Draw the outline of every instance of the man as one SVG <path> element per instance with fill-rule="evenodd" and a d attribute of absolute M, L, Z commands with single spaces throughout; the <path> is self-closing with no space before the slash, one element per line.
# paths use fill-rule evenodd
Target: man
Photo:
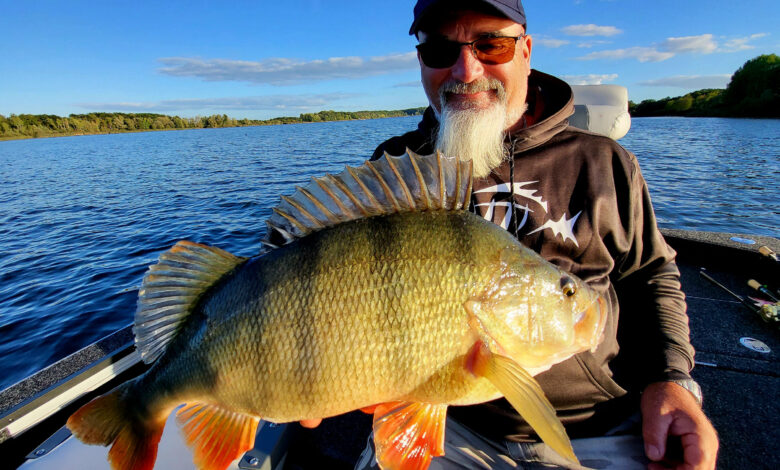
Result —
<path fill-rule="evenodd" d="M 694 354 L 689 341 L 686 308 L 673 253 L 658 231 L 647 190 L 635 157 L 612 140 L 568 127 L 567 119 L 573 112 L 572 90 L 563 81 L 530 69 L 532 38 L 526 34 L 526 20 L 521 0 L 417 1 L 410 33 L 417 35 L 422 82 L 430 104 L 417 130 L 386 141 L 377 148 L 374 159 L 386 152 L 398 156 L 408 148 L 422 155 L 440 149 L 443 153 L 473 160 L 475 177 L 473 207 L 477 213 L 505 227 L 547 259 L 584 279 L 611 300 L 611 314 L 604 341 L 595 353 L 584 352 L 536 377 L 579 448 L 576 438 L 602 435 L 628 415 L 623 412 L 641 392 L 641 433 L 647 458 L 653 462 L 679 462 L 679 468 L 714 468 L 718 444 L 716 433 L 697 402 L 698 387 L 689 376 Z M 516 444 L 534 438 L 527 426 L 504 400 L 481 405 L 449 408 L 446 455 L 433 460 L 432 468 L 476 467 L 503 468 L 534 461 L 565 464 L 548 455 L 543 444 Z M 608 454 L 618 440 L 594 441 Z M 674 442 L 681 446 L 681 456 L 674 457 Z"/>

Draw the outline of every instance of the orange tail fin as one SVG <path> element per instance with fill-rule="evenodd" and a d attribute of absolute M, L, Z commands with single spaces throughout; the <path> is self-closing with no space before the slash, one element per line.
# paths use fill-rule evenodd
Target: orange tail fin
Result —
<path fill-rule="evenodd" d="M 67 426 L 79 440 L 87 444 L 112 445 L 108 458 L 114 470 L 149 470 L 153 468 L 157 453 L 157 447 L 161 437 L 165 420 L 151 423 L 141 421 L 130 411 L 125 399 L 128 384 L 123 384 L 107 394 L 94 399 L 75 412 L 67 421 Z"/>

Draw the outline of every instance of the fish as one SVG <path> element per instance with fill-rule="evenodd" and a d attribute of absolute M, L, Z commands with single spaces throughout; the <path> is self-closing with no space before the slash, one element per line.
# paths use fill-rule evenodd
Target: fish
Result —
<path fill-rule="evenodd" d="M 378 464 L 384 469 L 427 469 L 433 457 L 443 455 L 447 407 L 481 403 L 504 396 L 553 450 L 576 464 L 577 460 L 565 430 L 533 376 L 582 351 L 597 348 L 606 323 L 606 303 L 597 291 L 527 248 L 505 230 L 467 210 L 473 181 L 470 163 L 438 153 L 422 156 L 409 151 L 317 178 L 282 198 L 267 221 L 266 250 L 253 257 L 238 257 L 219 248 L 181 240 L 149 268 L 142 281 L 134 323 L 136 349 L 149 369 L 142 375 L 85 404 L 68 418 L 67 426 L 82 443 L 111 446 L 107 457 L 113 469 L 151 470 L 166 418 L 173 412 L 199 469 L 223 469 L 252 447 L 259 420 L 280 423 L 331 417 L 358 409 L 373 413 L 373 436 Z"/>

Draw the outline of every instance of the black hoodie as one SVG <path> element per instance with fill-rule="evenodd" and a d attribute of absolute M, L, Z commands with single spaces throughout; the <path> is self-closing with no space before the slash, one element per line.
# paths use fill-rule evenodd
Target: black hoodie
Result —
<path fill-rule="evenodd" d="M 564 81 L 534 70 L 529 77 L 529 113 L 542 114 L 536 123 L 507 136 L 508 160 L 486 177 L 475 181 L 471 210 L 517 234 L 519 240 L 555 264 L 583 279 L 610 299 L 610 313 L 603 342 L 594 353 L 583 352 L 536 377 L 572 436 L 599 435 L 636 409 L 638 393 L 650 382 L 689 377 L 694 353 L 690 342 L 685 300 L 679 284 L 679 272 L 674 261 L 675 254 L 659 232 L 646 185 L 635 156 L 609 138 L 568 126 L 568 118 L 574 111 L 572 90 Z M 451 415 L 481 434 L 496 439 L 526 440 L 533 437 L 530 429 L 504 399 L 485 404 L 450 408 Z M 379 146 L 372 157 L 403 154 L 407 148 L 421 154 L 432 153 L 438 122 L 431 108 L 427 109 L 417 130 L 390 139 Z"/>

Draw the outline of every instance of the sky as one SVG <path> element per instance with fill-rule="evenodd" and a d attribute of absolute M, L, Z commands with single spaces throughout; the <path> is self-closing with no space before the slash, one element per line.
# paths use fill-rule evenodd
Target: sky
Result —
<path fill-rule="evenodd" d="M 428 105 L 420 83 L 414 36 L 408 35 L 415 0 L 346 0 L 162 1 L 0 0 L 0 29 L 4 41 L 0 53 L 0 114 L 53 114 L 61 116 L 93 112 L 149 112 L 188 117 L 224 114 L 236 118 L 265 119 L 319 111 L 394 110 Z M 731 75 L 751 57 L 780 52 L 780 3 L 776 0 L 525 0 L 524 5 L 533 42 L 532 67 L 557 76 L 572 84 L 615 84 L 625 86 L 634 102 L 680 95 L 703 88 L 726 88 Z"/>

